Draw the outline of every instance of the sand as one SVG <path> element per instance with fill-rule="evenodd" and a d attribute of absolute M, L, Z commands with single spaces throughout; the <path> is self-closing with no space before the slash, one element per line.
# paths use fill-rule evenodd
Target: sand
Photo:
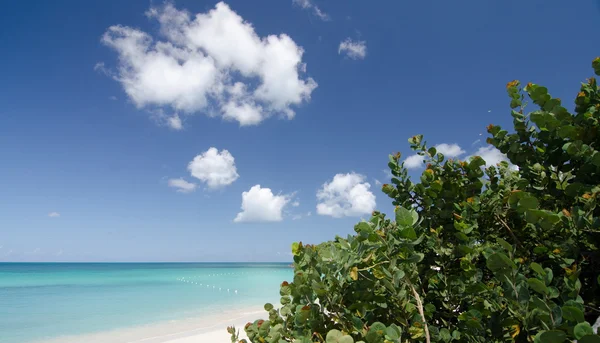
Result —
<path fill-rule="evenodd" d="M 246 338 L 243 329 L 246 323 L 262 318 L 268 317 L 268 313 L 261 307 L 247 308 L 233 312 L 227 312 L 208 317 L 172 321 L 124 329 L 74 336 L 66 336 L 35 342 L 39 343 L 163 343 L 230 343 L 231 339 L 226 327 L 234 325 L 240 331 L 240 339 Z"/>

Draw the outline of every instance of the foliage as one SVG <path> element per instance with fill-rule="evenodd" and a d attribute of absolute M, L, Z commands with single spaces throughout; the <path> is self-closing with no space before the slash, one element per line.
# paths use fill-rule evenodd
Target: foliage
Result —
<path fill-rule="evenodd" d="M 370 343 L 414 342 L 564 342 L 576 339 L 580 342 L 600 342 L 590 324 L 600 313 L 599 270 L 600 222 L 598 202 L 600 190 L 600 94 L 595 78 L 582 85 L 575 101 L 575 113 L 571 114 L 561 104 L 560 99 L 552 98 L 545 87 L 530 83 L 522 88 L 517 80 L 507 85 L 515 132 L 510 133 L 498 126 L 490 125 L 488 143 L 505 153 L 510 161 L 487 167 L 484 160 L 476 155 L 467 161 L 448 160 L 434 148 L 429 148 L 421 135 L 409 138 L 410 146 L 428 163 L 417 184 L 412 181 L 398 153 L 390 156 L 388 165 L 394 178 L 382 188 L 396 206 L 394 221 L 377 212 L 354 227 L 356 234 L 315 245 L 296 243 L 292 246 L 295 270 L 293 282 L 281 284 L 279 310 L 270 304 L 264 306 L 270 318 L 246 324 L 245 330 L 251 342 L 281 343 L 285 342 Z M 528 114 L 524 113 L 526 95 L 539 109 Z M 600 76 L 600 57 L 591 64 Z M 233 342 L 239 341 L 235 328 L 229 328 Z"/>

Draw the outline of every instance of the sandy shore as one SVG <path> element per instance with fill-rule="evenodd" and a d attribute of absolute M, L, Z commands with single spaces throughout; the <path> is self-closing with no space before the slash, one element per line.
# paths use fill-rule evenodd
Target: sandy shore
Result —
<path fill-rule="evenodd" d="M 246 323 L 262 318 L 268 317 L 268 313 L 260 306 L 247 308 L 234 312 L 227 312 L 212 316 L 200 318 L 193 318 L 181 320 L 176 320 L 149 325 L 97 333 L 73 336 L 66 336 L 35 342 L 36 343 L 79 343 L 83 342 L 90 343 L 231 343 L 230 335 L 226 332 L 227 327 L 234 325 L 240 332 L 240 338 L 246 338 L 243 329 Z"/>

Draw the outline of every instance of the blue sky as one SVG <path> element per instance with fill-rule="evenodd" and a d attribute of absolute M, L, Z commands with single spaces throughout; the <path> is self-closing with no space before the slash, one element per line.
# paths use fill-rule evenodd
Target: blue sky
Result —
<path fill-rule="evenodd" d="M 0 14 L 1 67 L 0 100 L 0 261 L 289 261 L 290 243 L 298 240 L 315 243 L 353 232 L 353 226 L 374 207 L 390 214 L 392 207 L 377 183 L 386 181 L 387 154 L 399 151 L 409 157 L 407 137 L 422 132 L 430 144 L 443 144 L 448 154 L 465 157 L 480 152 L 493 161 L 503 158 L 484 144 L 486 124 L 511 125 L 505 84 L 514 78 L 546 85 L 555 97 L 572 100 L 580 82 L 591 75 L 590 61 L 599 54 L 595 35 L 600 15 L 600 7 L 596 1 L 380 1 L 267 0 L 255 1 L 177 1 L 169 5 L 156 1 L 58 1 L 8 2 Z M 420 167 L 417 160 L 412 171 L 417 175 Z"/>

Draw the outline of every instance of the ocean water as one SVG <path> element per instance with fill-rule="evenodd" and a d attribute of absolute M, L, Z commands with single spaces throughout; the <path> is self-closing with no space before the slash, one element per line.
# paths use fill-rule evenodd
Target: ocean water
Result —
<path fill-rule="evenodd" d="M 69 335 L 85 334 L 172 320 L 201 317 L 259 305 L 279 298 L 279 286 L 283 280 L 291 281 L 293 270 L 285 263 L 260 264 L 250 263 L 0 263 L 0 343 L 23 343 Z"/>

